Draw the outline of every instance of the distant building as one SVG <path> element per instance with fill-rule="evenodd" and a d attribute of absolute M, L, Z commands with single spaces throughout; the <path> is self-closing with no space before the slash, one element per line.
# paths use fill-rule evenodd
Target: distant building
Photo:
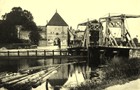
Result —
<path fill-rule="evenodd" d="M 58 45 L 60 47 L 64 47 L 68 46 L 68 25 L 58 13 L 56 12 L 53 16 L 48 23 L 46 29 L 47 27 L 47 33 L 46 31 L 47 35 L 46 33 L 47 37 L 47 46 L 54 46 Z"/>
<path fill-rule="evenodd" d="M 25 40 L 30 40 L 29 37 L 29 35 L 31 31 L 24 31 L 22 30 L 21 29 L 19 38 Z"/>
<path fill-rule="evenodd" d="M 19 39 L 27 41 L 31 40 L 29 39 L 29 35 L 31 31 L 29 30 L 25 30 L 21 29 L 24 28 L 20 25 L 17 25 L 16 27 L 17 31 L 17 35 Z"/>
<path fill-rule="evenodd" d="M 84 38 L 84 35 L 85 31 L 80 30 L 76 30 L 78 31 L 75 31 L 76 36 L 74 42 L 75 45 L 81 46 L 83 42 L 82 42 Z"/>
<path fill-rule="evenodd" d="M 19 39 L 24 40 L 22 41 L 30 42 L 29 33 L 30 35 L 31 30 L 23 30 L 21 25 L 17 25 L 16 27 L 17 31 L 17 35 Z M 46 46 L 47 45 L 46 36 L 46 26 L 38 26 L 39 30 L 39 35 L 40 33 L 41 39 L 39 41 L 39 46 Z"/>
<path fill-rule="evenodd" d="M 41 39 L 46 39 L 46 26 L 38 26 L 39 30 L 40 28 L 39 32 L 41 36 Z"/>
<path fill-rule="evenodd" d="M 76 33 L 76 40 L 81 40 L 82 42 L 84 35 L 85 31 L 78 30 L 74 32 Z"/>
<path fill-rule="evenodd" d="M 68 46 L 70 46 L 74 44 L 75 38 L 76 36 L 74 28 L 73 30 L 72 27 L 70 27 L 68 31 Z"/>
<path fill-rule="evenodd" d="M 39 30 L 39 31 L 41 38 L 39 41 L 39 46 L 55 46 L 64 47 L 68 46 L 69 38 L 70 38 L 69 33 L 70 35 L 69 30 L 69 29 L 68 25 L 58 13 L 56 12 L 47 24 L 46 26 L 38 26 Z M 23 40 L 30 41 L 29 36 L 29 35 L 31 31 L 29 30 L 22 30 L 22 26 L 18 25 L 17 26 L 17 30 L 18 38 Z"/>
<path fill-rule="evenodd" d="M 46 26 L 38 26 L 39 30 L 39 31 L 41 38 L 39 41 L 39 46 L 46 46 L 47 44 L 47 39 L 46 30 Z"/>

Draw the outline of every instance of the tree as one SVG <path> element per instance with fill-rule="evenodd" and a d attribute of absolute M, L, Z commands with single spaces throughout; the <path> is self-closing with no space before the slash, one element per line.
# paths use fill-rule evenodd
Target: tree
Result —
<path fill-rule="evenodd" d="M 16 28 L 12 25 L 6 22 L 7 21 L 2 21 L 2 23 L 0 25 L 0 43 L 10 43 L 15 42 L 16 43 L 21 41 L 17 38 L 17 33 Z"/>
<path fill-rule="evenodd" d="M 32 44 L 38 45 L 39 40 L 41 37 L 38 31 L 39 31 L 39 28 L 36 27 L 36 29 L 32 29 L 34 30 L 30 32 L 29 37 L 31 41 L 31 45 Z"/>
<path fill-rule="evenodd" d="M 30 12 L 26 10 L 22 10 L 22 8 L 20 7 L 14 7 L 10 12 L 5 14 L 6 15 L 2 15 L 3 20 L 1 24 L 0 25 L 0 42 L 3 43 L 18 43 L 22 41 L 17 37 L 17 32 L 16 27 L 17 25 L 21 25 L 23 28 L 21 29 L 26 30 L 27 30 L 31 31 L 30 35 L 30 39 L 32 43 L 33 42 L 37 44 L 38 44 L 39 38 L 40 40 L 40 35 L 38 31 L 37 31 L 38 29 L 34 21 L 33 22 L 33 17 L 31 13 Z M 5 40 L 2 39 L 7 39 Z"/>

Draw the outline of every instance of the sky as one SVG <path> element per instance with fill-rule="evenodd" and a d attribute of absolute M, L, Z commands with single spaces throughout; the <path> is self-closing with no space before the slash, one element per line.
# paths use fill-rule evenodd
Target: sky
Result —
<path fill-rule="evenodd" d="M 89 20 L 98 19 L 101 17 L 107 16 L 110 12 L 111 15 L 118 14 L 123 14 L 136 15 L 140 15 L 140 0 L 0 0 L 0 16 L 4 15 L 6 13 L 10 12 L 13 7 L 19 7 L 19 6 L 23 9 L 25 9 L 31 12 L 37 25 L 42 25 L 42 26 L 46 25 L 47 21 L 49 21 L 56 11 L 57 9 L 57 11 L 67 23 L 68 25 L 73 27 L 75 30 L 77 26 L 77 24 L 87 21 L 89 18 Z M 129 30 L 132 35 L 132 37 L 135 37 L 137 34 L 140 41 L 140 18 L 138 19 L 128 20 L 128 29 L 132 29 L 130 30 Z"/>

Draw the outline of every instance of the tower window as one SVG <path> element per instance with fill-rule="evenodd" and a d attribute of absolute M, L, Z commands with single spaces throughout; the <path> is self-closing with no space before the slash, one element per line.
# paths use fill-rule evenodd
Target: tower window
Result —
<path fill-rule="evenodd" d="M 59 33 L 56 33 L 56 35 L 59 35 Z"/>

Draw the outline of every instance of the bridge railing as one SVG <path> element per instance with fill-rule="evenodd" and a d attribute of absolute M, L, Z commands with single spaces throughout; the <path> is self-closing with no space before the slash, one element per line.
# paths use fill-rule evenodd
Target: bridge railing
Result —
<path fill-rule="evenodd" d="M 31 50 L 22 51 L 16 50 L 18 51 L 12 51 L 6 50 L 8 51 L 0 51 L 0 57 L 4 56 L 9 57 L 15 56 L 19 57 L 26 56 L 28 57 L 33 56 L 37 56 L 35 57 L 40 56 L 45 56 L 43 57 L 48 56 L 56 56 L 58 55 L 63 56 L 61 55 L 65 56 L 64 55 L 68 56 L 69 54 L 67 50 L 53 50 L 47 51 L 49 50 L 44 50 L 40 51 L 42 50 L 38 50 L 30 51 Z"/>
<path fill-rule="evenodd" d="M 12 51 L 8 50 L 4 50 L 0 51 L 0 57 L 46 57 L 61 56 L 81 56 L 75 52 L 78 52 L 76 51 L 72 50 L 74 51 L 62 50 L 48 50 L 50 51 L 46 50 L 23 50 L 25 51 L 19 50 Z M 77 51 L 80 52 L 86 52 L 82 50 L 79 50 L 81 51 Z"/>

